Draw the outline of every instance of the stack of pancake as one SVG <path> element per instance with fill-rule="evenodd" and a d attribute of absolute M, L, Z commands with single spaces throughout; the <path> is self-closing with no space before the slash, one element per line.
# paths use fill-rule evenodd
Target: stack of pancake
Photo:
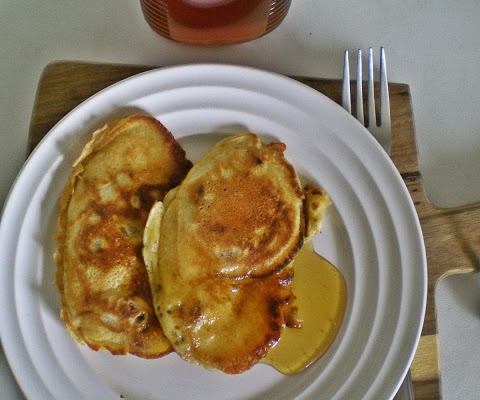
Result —
<path fill-rule="evenodd" d="M 311 184 L 303 190 L 294 168 L 284 157 L 285 145 L 281 143 L 262 144 L 257 135 L 249 134 L 228 137 L 217 144 L 192 168 L 183 151 L 166 129 L 150 117 L 133 116 L 107 125 L 89 143 L 76 163 L 60 201 L 60 214 L 56 236 L 57 283 L 62 297 L 62 317 L 71 336 L 94 349 L 106 349 L 115 354 L 131 353 L 143 357 L 158 357 L 173 350 L 185 360 L 230 374 L 241 373 L 256 364 L 279 339 L 284 326 L 301 328 L 297 317 L 291 285 L 294 271 L 292 261 L 304 242 L 320 230 L 322 216 L 329 197 Z"/>

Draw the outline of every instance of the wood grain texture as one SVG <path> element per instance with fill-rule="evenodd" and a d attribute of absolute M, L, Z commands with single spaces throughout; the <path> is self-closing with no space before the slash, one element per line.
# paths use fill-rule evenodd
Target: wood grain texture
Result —
<path fill-rule="evenodd" d="M 421 337 L 416 354 L 411 366 L 411 372 L 412 380 L 414 384 L 415 396 L 416 399 L 435 399 L 439 398 L 438 382 L 439 372 L 438 343 L 438 339 L 437 335 L 426 335 Z"/>
<path fill-rule="evenodd" d="M 427 307 L 421 339 L 412 366 L 415 398 L 419 400 L 436 399 L 440 398 L 437 335 L 434 295 L 436 283 L 445 274 L 474 271 L 479 266 L 480 242 L 480 203 L 453 209 L 437 209 L 430 204 L 424 193 L 417 155 L 410 93 L 408 85 L 392 83 L 388 86 L 390 90 L 392 121 L 392 147 L 391 158 L 398 169 L 407 187 L 415 205 L 420 221 L 426 246 L 428 269 L 428 288 Z M 28 147 L 28 154 L 57 122 L 77 105 L 92 95 L 112 84 L 133 75 L 155 68 L 151 66 L 140 66 L 90 63 L 69 61 L 58 61 L 47 66 L 42 75 L 39 84 L 31 120 Z M 316 79 L 296 77 L 294 78 L 310 86 L 339 103 L 341 99 L 341 82 L 337 80 Z M 352 84 L 352 95 L 356 89 Z"/>

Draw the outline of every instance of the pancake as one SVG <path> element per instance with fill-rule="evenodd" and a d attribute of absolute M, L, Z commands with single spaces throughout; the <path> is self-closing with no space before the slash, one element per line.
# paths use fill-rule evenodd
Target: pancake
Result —
<path fill-rule="evenodd" d="M 107 350 L 114 354 L 132 354 L 145 358 L 159 357 L 171 351 L 170 341 L 164 335 L 154 311 L 148 278 L 142 255 L 143 233 L 148 214 L 154 202 L 162 200 L 167 192 L 179 184 L 191 167 L 191 163 L 185 157 L 185 153 L 167 129 L 152 117 L 137 115 L 110 122 L 94 133 L 92 138 L 76 161 L 59 201 L 59 216 L 55 236 L 57 247 L 54 256 L 57 265 L 56 282 L 61 295 L 61 316 L 70 335 L 81 343 L 85 343 L 94 350 Z"/>
<path fill-rule="evenodd" d="M 298 177 L 293 167 L 285 158 L 283 153 L 286 147 L 283 143 L 262 144 L 255 134 L 245 134 L 224 139 L 211 149 L 190 171 L 181 185 L 168 194 L 164 203 L 156 203 L 150 213 L 145 230 L 143 251 L 151 286 L 155 310 L 165 334 L 178 354 L 187 361 L 230 374 L 242 373 L 257 363 L 278 340 L 284 325 L 297 325 L 291 285 L 293 274 L 292 260 L 303 243 L 305 223 L 304 196 Z"/>
<path fill-rule="evenodd" d="M 280 270 L 290 262 L 302 244 L 302 204 L 304 196 L 298 177 L 293 167 L 285 158 L 283 154 L 286 147 L 283 143 L 271 143 L 264 146 L 255 134 L 246 134 L 226 138 L 213 147 L 189 173 L 176 193 L 178 204 L 178 247 L 189 251 L 182 251 L 180 263 L 186 265 L 191 264 L 193 260 L 199 260 L 220 274 L 233 278 L 242 278 L 248 276 L 260 277 Z"/>

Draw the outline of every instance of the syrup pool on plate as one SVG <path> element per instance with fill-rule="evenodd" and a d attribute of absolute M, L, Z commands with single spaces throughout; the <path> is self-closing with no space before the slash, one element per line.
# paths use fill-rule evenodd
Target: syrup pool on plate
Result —
<path fill-rule="evenodd" d="M 293 290 L 295 297 L 295 304 L 298 308 L 298 315 L 302 323 L 302 328 L 284 328 L 279 341 L 261 361 L 272 366 L 280 372 L 289 375 L 297 374 L 305 369 L 322 356 L 328 349 L 334 340 L 341 325 L 345 311 L 347 291 L 345 281 L 341 273 L 330 263 L 314 251 L 312 242 L 305 244 L 294 259 L 294 269 Z"/>

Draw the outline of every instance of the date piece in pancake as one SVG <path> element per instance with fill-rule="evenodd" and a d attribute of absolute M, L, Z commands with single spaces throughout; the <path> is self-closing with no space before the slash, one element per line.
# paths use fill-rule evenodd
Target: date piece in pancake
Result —
<path fill-rule="evenodd" d="M 114 354 L 132 354 L 145 358 L 158 357 L 171 351 L 171 344 L 164 335 L 154 311 L 148 278 L 142 255 L 142 242 L 144 227 L 151 207 L 155 201 L 162 200 L 168 191 L 179 184 L 191 167 L 191 163 L 185 158 L 185 153 L 168 130 L 152 117 L 136 115 L 110 122 L 95 133 L 76 161 L 59 201 L 59 217 L 55 235 L 57 246 L 54 256 L 57 265 L 56 282 L 61 295 L 61 316 L 71 336 L 95 350 L 107 350 Z"/>
<path fill-rule="evenodd" d="M 290 312 L 293 295 L 291 288 L 292 273 L 291 261 L 303 243 L 303 193 L 294 168 L 284 157 L 285 144 L 280 143 L 262 144 L 256 135 L 246 134 L 223 139 L 193 167 L 181 185 L 167 195 L 164 203 L 156 203 L 148 218 L 144 239 L 144 257 L 147 267 L 156 311 L 165 333 L 177 353 L 185 360 L 231 374 L 242 373 L 259 361 L 278 340 L 287 319 L 285 312 Z"/>

